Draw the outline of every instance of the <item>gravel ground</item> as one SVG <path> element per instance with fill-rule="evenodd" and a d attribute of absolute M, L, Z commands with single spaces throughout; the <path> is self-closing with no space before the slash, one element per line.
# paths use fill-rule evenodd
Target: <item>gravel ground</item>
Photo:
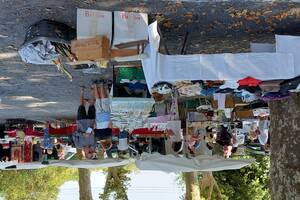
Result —
<path fill-rule="evenodd" d="M 185 31 L 190 29 L 191 33 L 188 42 L 187 53 L 248 52 L 250 41 L 265 42 L 274 42 L 274 33 L 286 34 L 299 34 L 300 4 L 294 2 L 252 1 L 235 1 L 215 2 L 211 3 L 206 1 L 161 1 L 157 0 L 141 1 L 86 1 L 70 0 L 66 1 L 42 0 L 0 0 L 0 96 L 1 100 L 0 109 L 0 119 L 15 118 L 40 119 L 69 118 L 75 117 L 78 101 L 79 85 L 89 85 L 95 76 L 87 76 L 79 71 L 71 70 L 74 77 L 73 82 L 69 82 L 66 77 L 58 72 L 54 66 L 26 65 L 22 63 L 17 53 L 17 49 L 22 45 L 26 28 L 30 25 L 42 19 L 53 19 L 75 27 L 76 21 L 76 8 L 85 8 L 109 10 L 123 10 L 149 13 L 151 20 L 157 19 L 171 53 L 178 54 L 181 47 Z"/>

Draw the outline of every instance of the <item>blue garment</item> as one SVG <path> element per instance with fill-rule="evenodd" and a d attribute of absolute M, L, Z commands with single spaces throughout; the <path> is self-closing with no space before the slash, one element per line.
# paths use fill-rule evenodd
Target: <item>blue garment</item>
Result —
<path fill-rule="evenodd" d="M 120 140 L 121 139 L 126 138 L 128 138 L 128 132 L 126 131 L 121 131 L 119 135 Z"/>
<path fill-rule="evenodd" d="M 103 129 L 108 128 L 110 120 L 111 120 L 111 113 L 107 112 L 99 112 L 101 113 L 96 113 L 96 119 L 97 129 Z"/>
<path fill-rule="evenodd" d="M 136 89 L 147 89 L 147 85 L 139 82 L 135 82 L 137 83 L 129 83 L 128 85 L 129 89 L 133 90 Z"/>
<path fill-rule="evenodd" d="M 202 89 L 201 91 L 201 95 L 207 96 L 211 96 L 218 90 L 220 89 L 218 88 L 212 87 L 214 88 Z"/>
<path fill-rule="evenodd" d="M 96 120 L 102 122 L 106 121 L 110 121 L 111 117 L 111 113 L 107 112 L 99 112 L 101 113 L 96 113 Z"/>
<path fill-rule="evenodd" d="M 54 145 L 53 146 L 53 141 L 51 139 L 49 135 L 49 131 L 48 128 L 45 128 L 44 131 L 44 148 L 47 149 L 52 149 Z"/>

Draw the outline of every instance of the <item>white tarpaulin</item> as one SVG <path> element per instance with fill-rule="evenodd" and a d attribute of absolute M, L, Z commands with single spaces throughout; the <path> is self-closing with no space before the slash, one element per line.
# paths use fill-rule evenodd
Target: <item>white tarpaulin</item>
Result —
<path fill-rule="evenodd" d="M 119 11 L 115 11 L 114 14 L 114 38 L 113 45 L 135 41 L 142 40 L 146 40 L 148 39 L 148 35 L 147 31 L 148 27 L 148 17 L 147 13 L 139 13 L 129 12 Z"/>
<path fill-rule="evenodd" d="M 115 167 L 127 165 L 131 162 L 130 160 L 114 159 L 105 159 L 103 160 L 50 160 L 49 162 L 49 166 L 59 166 L 63 167 L 82 168 L 100 168 Z"/>
<path fill-rule="evenodd" d="M 98 36 L 102 36 L 104 35 L 111 40 L 112 36 L 112 12 L 108 11 L 95 10 L 87 9 L 77 9 L 77 39 L 92 38 L 90 37 Z"/>
<path fill-rule="evenodd" d="M 169 155 L 151 154 L 147 154 L 143 153 L 140 159 L 136 160 L 137 167 L 141 170 L 155 170 L 167 172 L 169 173 L 174 172 L 181 172 L 204 171 L 213 171 L 232 170 L 241 168 L 249 165 L 255 161 L 254 159 L 241 159 L 237 160 L 231 159 L 225 159 L 221 157 L 209 156 L 199 156 L 195 158 L 190 159 L 183 157 L 176 157 L 170 154 Z"/>
<path fill-rule="evenodd" d="M 42 165 L 41 162 L 36 162 L 22 163 L 18 163 L 15 161 L 11 161 L 6 163 L 1 163 L 0 166 L 0 170 L 24 170 L 36 169 L 40 169 L 48 166 L 45 165 Z M 16 168 L 8 168 L 6 169 L 6 167 L 14 166 L 15 164 Z"/>
<path fill-rule="evenodd" d="M 184 80 L 238 80 L 250 76 L 263 80 L 282 79 L 288 79 L 296 76 L 294 64 L 293 55 L 284 53 L 252 53 L 230 54 L 229 53 L 223 54 L 204 54 L 182 55 L 165 55 L 158 53 L 159 41 L 159 35 L 157 31 L 157 22 L 153 22 L 148 28 L 149 44 L 147 49 L 146 47 L 146 53 L 148 54 L 148 58 L 142 60 L 143 68 L 148 86 L 150 89 L 157 81 L 170 81 L 168 82 Z"/>
<path fill-rule="evenodd" d="M 276 52 L 281 53 L 288 53 L 293 55 L 295 68 L 295 76 L 293 77 L 300 75 L 300 37 L 298 36 L 279 35 L 277 35 L 275 36 L 276 40 Z"/>

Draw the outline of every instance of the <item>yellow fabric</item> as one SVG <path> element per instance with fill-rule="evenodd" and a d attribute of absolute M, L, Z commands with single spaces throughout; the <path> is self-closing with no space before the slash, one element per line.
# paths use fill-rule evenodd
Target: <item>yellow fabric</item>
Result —
<path fill-rule="evenodd" d="M 24 131 L 20 130 L 16 132 L 17 137 L 22 138 L 26 137 L 25 136 L 25 135 Z"/>

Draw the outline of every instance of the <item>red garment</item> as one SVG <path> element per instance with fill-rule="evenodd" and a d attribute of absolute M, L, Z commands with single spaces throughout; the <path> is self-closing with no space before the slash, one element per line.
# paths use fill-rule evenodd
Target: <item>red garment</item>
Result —
<path fill-rule="evenodd" d="M 76 124 L 72 124 L 72 125 L 62 128 L 54 128 L 50 126 L 52 125 L 49 125 L 49 134 L 52 135 L 71 135 L 77 130 L 77 126 Z"/>
<path fill-rule="evenodd" d="M 245 78 L 238 81 L 236 82 L 240 85 L 238 86 L 246 86 L 255 87 L 259 85 L 262 81 L 251 77 L 249 76 Z"/>
<path fill-rule="evenodd" d="M 28 136 L 43 137 L 43 132 L 35 131 L 34 132 L 33 128 L 29 127 L 30 128 L 25 128 L 25 135 Z"/>
<path fill-rule="evenodd" d="M 120 132 L 120 129 L 118 128 L 113 128 L 112 131 L 112 135 L 114 136 L 118 136 Z"/>
<path fill-rule="evenodd" d="M 146 128 L 141 128 L 137 129 L 134 129 L 131 134 L 138 135 L 160 135 L 164 134 L 164 131 L 154 131 L 150 129 Z"/>
<path fill-rule="evenodd" d="M 9 134 L 8 135 L 8 136 L 14 138 L 18 135 L 16 135 L 16 130 L 10 130 L 8 131 L 4 131 Z"/>
<path fill-rule="evenodd" d="M 25 141 L 24 146 L 24 162 L 32 162 L 32 144 L 31 142 Z"/>

